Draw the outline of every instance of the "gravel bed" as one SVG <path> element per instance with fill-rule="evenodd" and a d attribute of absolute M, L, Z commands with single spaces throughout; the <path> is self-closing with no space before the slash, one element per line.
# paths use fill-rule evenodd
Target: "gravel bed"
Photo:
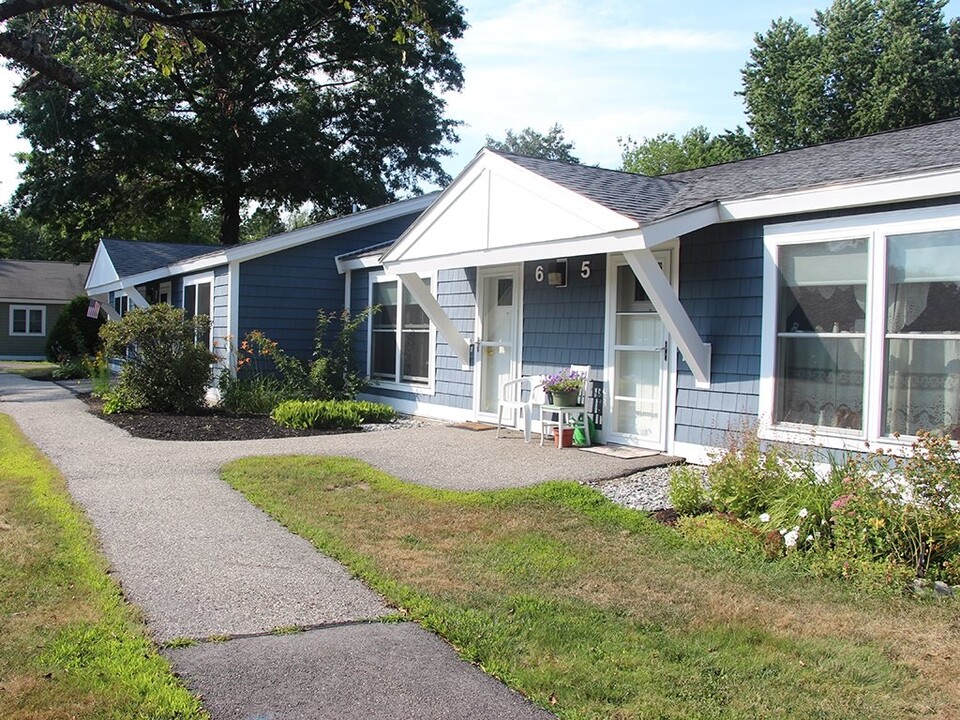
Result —
<path fill-rule="evenodd" d="M 398 414 L 395 420 L 389 423 L 373 423 L 362 425 L 361 432 L 372 432 L 415 428 L 444 425 L 449 423 L 418 416 L 402 415 Z"/>
<path fill-rule="evenodd" d="M 629 508 L 651 512 L 671 507 L 668 495 L 669 480 L 673 466 L 663 466 L 646 470 L 618 479 L 587 483 L 598 490 L 613 502 Z M 701 473 L 706 479 L 706 467 L 691 465 L 690 467 Z"/>

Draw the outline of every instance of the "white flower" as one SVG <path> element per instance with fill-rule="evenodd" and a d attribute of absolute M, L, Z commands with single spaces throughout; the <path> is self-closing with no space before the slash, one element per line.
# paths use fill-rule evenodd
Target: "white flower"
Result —
<path fill-rule="evenodd" d="M 759 520 L 764 523 L 765 523 L 769 522 L 771 518 L 769 514 L 767 513 L 763 513 L 759 515 Z"/>
<path fill-rule="evenodd" d="M 798 512 L 798 517 L 802 518 L 806 518 L 807 517 L 809 513 L 807 509 L 808 508 L 803 508 Z"/>
<path fill-rule="evenodd" d="M 807 542 L 809 543 L 813 541 L 814 540 L 814 536 L 813 534 L 809 534 L 806 539 Z"/>
<path fill-rule="evenodd" d="M 780 528 L 778 532 L 782 535 L 780 536 L 785 536 L 787 532 L 788 531 L 784 528 Z"/>
<path fill-rule="evenodd" d="M 784 535 L 784 543 L 787 548 L 795 547 L 799 538 L 799 534 L 796 530 L 792 530 Z"/>

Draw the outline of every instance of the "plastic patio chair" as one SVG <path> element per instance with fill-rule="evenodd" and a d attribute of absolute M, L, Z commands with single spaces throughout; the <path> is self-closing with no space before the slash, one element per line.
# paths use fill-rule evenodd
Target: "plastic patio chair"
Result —
<path fill-rule="evenodd" d="M 501 387 L 498 403 L 498 414 L 497 435 L 499 439 L 504 409 L 511 411 L 516 410 L 519 414 L 518 421 L 522 416 L 524 437 L 526 443 L 530 443 L 533 409 L 534 404 L 543 404 L 544 400 L 542 388 L 543 376 L 535 375 L 522 377 L 512 380 L 506 381 Z"/>

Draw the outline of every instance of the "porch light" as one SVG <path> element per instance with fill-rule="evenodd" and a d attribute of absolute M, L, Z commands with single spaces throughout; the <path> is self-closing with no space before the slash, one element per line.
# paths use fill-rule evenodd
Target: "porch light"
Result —
<path fill-rule="evenodd" d="M 550 264 L 547 274 L 547 281 L 550 286 L 561 287 L 565 287 L 567 283 L 567 259 L 557 260 Z"/>

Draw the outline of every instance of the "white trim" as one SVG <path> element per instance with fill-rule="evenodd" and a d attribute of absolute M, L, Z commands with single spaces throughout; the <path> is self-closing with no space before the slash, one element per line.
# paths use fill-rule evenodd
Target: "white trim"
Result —
<path fill-rule="evenodd" d="M 430 258 L 389 262 L 384 255 L 382 261 L 384 270 L 391 273 L 402 272 L 434 272 L 438 270 L 515 264 L 551 258 L 573 257 L 626 251 L 646 247 L 644 235 L 638 228 L 579 237 L 555 239 L 519 244 L 506 247 L 465 252 L 456 250 L 453 244 L 449 253 Z"/>
<path fill-rule="evenodd" d="M 676 238 L 722 221 L 720 208 L 720 204 L 716 202 L 711 202 L 705 205 L 673 215 L 669 217 L 643 225 L 642 230 L 645 248 L 655 248 L 662 244 L 670 242 Z"/>
<path fill-rule="evenodd" d="M 119 276 L 107 251 L 101 240 L 98 244 L 93 261 L 92 261 L 86 278 L 84 284 L 85 288 L 91 288 L 106 284 L 110 284 L 119 280 Z M 105 291 L 96 291 L 99 292 L 105 292 L 116 288 L 109 288 Z"/>
<path fill-rule="evenodd" d="M 25 337 L 46 337 L 47 325 L 46 321 L 47 309 L 46 305 L 11 304 L 9 307 L 8 317 L 9 321 L 9 336 L 18 338 Z M 40 332 L 30 332 L 30 315 L 38 310 L 41 314 L 41 328 Z M 24 311 L 24 332 L 15 332 L 14 327 L 14 313 L 19 310 Z"/>
<path fill-rule="evenodd" d="M 960 194 L 960 169 L 950 168 L 891 177 L 823 186 L 750 198 L 725 200 L 720 202 L 720 219 L 725 222 L 845 208 L 863 207 L 956 195 Z"/>
<path fill-rule="evenodd" d="M 675 442 L 671 454 L 684 458 L 688 463 L 706 466 L 711 464 L 725 453 L 725 448 L 715 447 L 683 442 Z"/>
<path fill-rule="evenodd" d="M 881 448 L 899 454 L 909 447 L 912 438 L 896 439 L 882 435 L 884 410 L 886 318 L 885 295 L 886 281 L 886 238 L 891 235 L 931 232 L 960 229 L 960 204 L 858 215 L 827 219 L 768 225 L 764 227 L 763 302 L 761 325 L 761 356 L 759 394 L 759 436 L 766 440 L 807 445 L 814 444 L 829 449 L 861 452 Z M 864 395 L 860 430 L 790 424 L 774 425 L 778 309 L 779 295 L 779 248 L 792 245 L 845 240 L 864 237 L 867 241 L 868 266 L 864 333 L 847 333 L 851 337 L 864 337 Z"/>
<path fill-rule="evenodd" d="M 144 308 L 149 307 L 149 304 L 138 289 L 133 286 L 123 288 L 131 306 L 134 307 Z"/>
<path fill-rule="evenodd" d="M 360 229 L 424 210 L 438 197 L 436 192 L 419 197 L 403 200 L 270 237 L 252 243 L 225 248 L 211 247 L 211 252 L 124 278 L 127 283 L 137 285 L 175 275 L 190 274 L 219 267 L 235 261 L 242 262 L 318 240 Z M 89 293 L 100 293 L 118 289 L 118 278 L 94 285 L 87 285 Z"/>
<path fill-rule="evenodd" d="M 384 403 L 391 406 L 401 413 L 452 422 L 462 422 L 474 420 L 471 410 L 417 400 L 412 400 L 375 394 L 375 391 L 369 390 L 360 394 L 358 399 Z"/>
<path fill-rule="evenodd" d="M 226 354 L 223 360 L 232 376 L 236 374 L 237 357 L 236 352 L 240 342 L 239 333 L 240 262 L 230 262 L 228 266 L 228 296 Z"/>
<path fill-rule="evenodd" d="M 381 267 L 381 254 L 375 255 L 368 255 L 357 257 L 348 257 L 344 259 L 344 256 L 337 256 L 335 259 L 338 272 L 342 274 L 348 271 L 352 270 L 373 269 Z M 384 247 L 382 252 L 386 252 L 388 248 Z"/>
<path fill-rule="evenodd" d="M 352 290 L 352 270 L 346 270 L 344 274 L 344 309 L 352 314 L 351 300 Z"/>

